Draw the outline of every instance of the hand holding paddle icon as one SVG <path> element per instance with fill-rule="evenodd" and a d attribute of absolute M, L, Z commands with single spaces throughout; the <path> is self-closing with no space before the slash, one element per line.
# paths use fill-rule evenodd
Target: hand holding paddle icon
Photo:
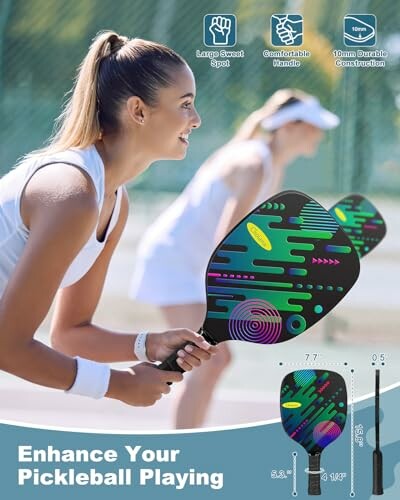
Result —
<path fill-rule="evenodd" d="M 276 33 L 284 46 L 293 45 L 298 37 L 302 37 L 302 19 L 296 21 L 290 20 L 287 15 L 285 16 L 272 16 L 274 17 L 278 17 L 279 21 L 276 27 Z"/>

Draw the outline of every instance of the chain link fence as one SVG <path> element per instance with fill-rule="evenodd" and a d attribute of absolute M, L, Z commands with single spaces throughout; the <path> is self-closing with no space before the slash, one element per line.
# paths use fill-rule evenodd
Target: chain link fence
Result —
<path fill-rule="evenodd" d="M 284 87 L 295 87 L 318 96 L 322 103 L 341 117 L 342 125 L 327 135 L 316 158 L 298 161 L 299 168 L 290 168 L 286 186 L 311 192 L 334 193 L 354 190 L 392 195 L 400 193 L 400 143 L 399 138 L 400 116 L 400 10 L 396 2 L 328 0 L 228 0 L 192 2 L 185 0 L 68 0 L 0 0 L 0 174 L 4 174 L 21 155 L 42 146 L 51 133 L 54 119 L 59 113 L 66 92 L 71 88 L 76 68 L 86 53 L 91 39 L 101 29 L 113 29 L 128 36 L 157 40 L 170 46 L 185 57 L 193 70 L 197 81 L 197 107 L 202 117 L 202 127 L 193 134 L 189 154 L 184 162 L 159 162 L 138 180 L 136 190 L 180 191 L 207 156 L 230 138 L 243 119 L 277 89 Z M 388 51 L 384 68 L 340 68 L 335 65 L 334 49 L 346 50 L 343 41 L 343 17 L 349 13 L 375 13 L 378 24 L 377 49 Z M 275 13 L 301 13 L 304 19 L 304 42 L 301 48 L 312 53 L 298 68 L 274 68 L 271 60 L 263 57 L 263 49 L 276 49 L 270 45 L 270 16 Z M 230 68 L 212 68 L 208 59 L 196 58 L 196 49 L 203 50 L 203 16 L 208 13 L 231 13 L 237 15 L 238 43 L 232 50 L 245 50 L 245 58 L 232 59 Z"/>

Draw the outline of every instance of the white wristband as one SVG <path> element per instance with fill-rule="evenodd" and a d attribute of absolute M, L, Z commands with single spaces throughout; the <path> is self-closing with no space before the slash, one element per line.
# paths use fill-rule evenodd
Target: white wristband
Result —
<path fill-rule="evenodd" d="M 111 374 L 111 370 L 109 366 L 105 364 L 78 357 L 75 357 L 77 364 L 77 371 L 74 383 L 70 389 L 64 392 L 68 394 L 80 395 L 90 397 L 97 399 L 104 397 L 108 389 Z"/>
<path fill-rule="evenodd" d="M 146 340 L 148 333 L 149 332 L 140 332 L 142 333 L 138 333 L 135 341 L 134 348 L 134 352 L 138 360 L 144 362 L 151 362 L 149 358 L 147 357 L 146 344 Z"/>

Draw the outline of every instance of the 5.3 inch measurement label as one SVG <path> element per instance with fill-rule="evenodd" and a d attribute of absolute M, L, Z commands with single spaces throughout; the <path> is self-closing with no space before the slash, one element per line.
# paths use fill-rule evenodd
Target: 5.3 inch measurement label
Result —
<path fill-rule="evenodd" d="M 292 476 L 292 470 L 287 470 L 282 469 L 278 470 L 272 470 L 271 473 L 271 479 L 287 479 Z"/>

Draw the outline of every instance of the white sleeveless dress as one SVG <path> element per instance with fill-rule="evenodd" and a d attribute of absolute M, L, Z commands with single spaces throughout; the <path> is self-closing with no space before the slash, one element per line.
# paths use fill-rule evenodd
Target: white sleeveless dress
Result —
<path fill-rule="evenodd" d="M 216 230 L 227 201 L 232 196 L 232 192 L 220 177 L 218 169 L 224 151 L 220 151 L 205 170 L 200 169 L 185 189 L 165 212 L 148 228 L 139 245 L 129 295 L 133 300 L 158 306 L 178 305 L 194 303 L 206 303 L 205 287 L 205 273 L 209 259 L 216 246 Z M 251 140 L 233 144 L 224 149 L 231 156 L 237 147 L 242 155 L 244 149 L 261 157 L 264 170 L 262 183 L 252 209 L 260 204 L 271 195 L 270 191 L 273 180 L 273 171 L 271 163 L 271 155 L 267 144 L 260 140 Z"/>

